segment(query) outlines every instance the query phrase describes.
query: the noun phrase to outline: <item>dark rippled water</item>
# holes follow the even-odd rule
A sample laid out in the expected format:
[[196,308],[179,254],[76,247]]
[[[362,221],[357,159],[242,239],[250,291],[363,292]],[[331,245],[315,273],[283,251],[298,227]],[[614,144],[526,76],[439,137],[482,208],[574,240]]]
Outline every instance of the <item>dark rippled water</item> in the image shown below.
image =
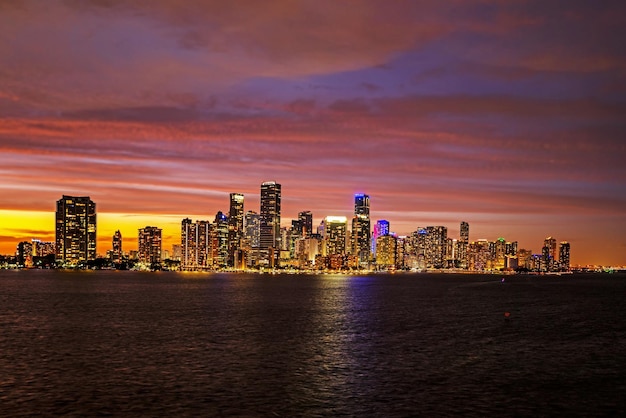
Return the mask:
[[[59,415],[72,416],[481,416],[616,416],[625,414],[626,374],[626,277],[618,275],[542,277],[510,277],[502,284],[499,276],[453,275],[334,276],[241,275],[111,272],[4,271],[0,273],[0,410],[2,416]],[[512,313],[507,322],[504,312]]]

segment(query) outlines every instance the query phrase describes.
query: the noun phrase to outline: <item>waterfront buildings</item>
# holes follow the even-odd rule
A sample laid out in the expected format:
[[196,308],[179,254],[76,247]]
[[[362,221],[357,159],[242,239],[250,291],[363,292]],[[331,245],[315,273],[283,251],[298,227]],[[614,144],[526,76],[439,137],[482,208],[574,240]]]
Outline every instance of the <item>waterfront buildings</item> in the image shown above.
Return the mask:
[[397,247],[397,239],[395,236],[387,234],[379,237],[376,246],[376,268],[380,270],[392,270],[396,269],[396,263],[398,254]]
[[374,230],[372,234],[372,239],[371,244],[372,248],[371,250],[372,254],[376,254],[376,249],[377,241],[378,237],[388,235],[390,231],[390,226],[389,221],[385,220],[378,220],[374,226]]
[[558,268],[557,263],[558,260],[557,255],[557,240],[552,237],[548,237],[544,240],[544,244],[542,250],[541,271],[552,271]]
[[236,265],[241,258],[241,248],[244,232],[244,195],[239,193],[230,193],[230,205],[228,219],[228,266],[232,267]]
[[563,271],[570,271],[570,243],[566,241],[560,242],[559,251],[559,269]]
[[352,254],[357,255],[359,266],[367,267],[370,260],[371,248],[371,235],[370,212],[370,197],[365,194],[356,194],[355,197],[354,212],[354,216],[352,220]]
[[213,226],[210,222],[206,221],[198,220],[194,222],[189,218],[184,218],[181,223],[181,245],[180,249],[181,255],[181,268],[185,270],[193,270],[213,268],[213,242],[212,238]]
[[344,216],[326,216],[324,223],[324,233],[323,237],[324,247],[323,254],[326,256],[344,256],[346,253],[347,225],[347,218]]
[[96,256],[96,204],[87,196],[80,197],[63,195],[61,199],[56,202],[56,212],[55,216],[56,224],[55,228],[56,242],[56,260],[64,264],[75,265],[91,260],[95,260]]
[[162,238],[162,229],[154,226],[147,226],[138,230],[138,250],[137,254],[139,262],[147,266],[152,266],[161,262]]
[[456,259],[459,262],[458,267],[463,268],[467,268],[467,250],[469,243],[470,230],[468,222],[464,221],[460,223],[460,237],[458,241],[458,255]]
[[213,233],[211,237],[213,241],[213,246],[214,250],[212,255],[213,257],[213,265],[218,268],[223,268],[227,266],[229,251],[229,221],[227,216],[220,211],[217,211],[213,225]]
[[259,239],[260,261],[272,267],[276,266],[278,259],[281,246],[281,235],[280,231],[281,213],[281,185],[273,181],[270,181],[261,183],[260,200],[259,233]]
[[[182,270],[210,270],[279,267],[322,270],[329,269],[427,270],[458,269],[476,271],[512,271],[561,272],[570,270],[570,243],[564,240],[557,246],[556,238],[546,237],[539,255],[530,250],[518,248],[518,243],[500,238],[494,241],[483,239],[469,242],[469,224],[464,221],[460,223],[459,238],[448,237],[447,226],[420,227],[409,235],[400,237],[390,232],[388,220],[376,221],[373,233],[369,234],[369,195],[354,194],[354,214],[350,225],[345,216],[326,216],[315,233],[313,229],[313,214],[309,211],[298,212],[298,218],[291,221],[291,227],[280,227],[280,185],[274,182],[266,182],[261,185],[261,214],[250,211],[244,213],[243,194],[230,193],[229,216],[218,210],[213,222],[200,220],[193,222],[188,218],[181,220],[181,242],[172,246],[173,261],[179,262]],[[96,228],[95,203],[88,197],[65,196],[57,202],[56,221],[56,241],[48,243],[37,240],[19,242],[16,251],[17,264],[23,266],[51,266],[55,262],[68,266],[98,267],[104,264],[95,259],[95,236]],[[122,251],[122,234],[118,229],[112,237],[112,248],[108,253],[109,260],[114,264],[132,265],[134,259],[144,264],[157,265],[168,257],[161,247],[161,229],[148,226],[139,230],[138,251],[130,251],[128,260]],[[179,265],[168,261],[168,268]],[[48,253],[53,256],[41,261]]]
[[303,211],[298,213],[298,221],[297,225],[302,238],[311,236],[313,233],[313,214],[309,211]]
[[121,231],[117,230],[112,238],[112,242],[111,261],[115,263],[121,263],[123,255],[122,248],[122,236]]

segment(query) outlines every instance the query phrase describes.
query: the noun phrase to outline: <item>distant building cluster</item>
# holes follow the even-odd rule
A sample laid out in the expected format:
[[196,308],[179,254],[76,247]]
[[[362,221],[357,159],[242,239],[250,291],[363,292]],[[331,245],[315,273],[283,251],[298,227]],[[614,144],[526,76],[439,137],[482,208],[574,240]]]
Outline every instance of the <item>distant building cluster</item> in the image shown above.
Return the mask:
[[500,238],[494,241],[481,239],[470,241],[470,224],[461,221],[459,238],[450,238],[446,226],[423,226],[405,237],[392,233],[388,220],[377,220],[373,225],[370,216],[370,196],[361,193],[354,196],[354,212],[351,220],[344,216],[325,216],[315,228],[311,211],[301,211],[288,227],[281,227],[281,185],[272,181],[261,183],[259,212],[244,209],[244,194],[231,193],[228,214],[218,211],[213,220],[193,220],[187,217],[181,221],[180,244],[174,244],[170,252],[162,249],[162,230],[154,225],[138,229],[138,247],[136,251],[124,252],[122,235],[118,229],[112,238],[112,245],[106,257],[96,258],[96,204],[88,197],[63,196],[56,204],[56,242],[35,241],[18,243],[16,258],[22,266],[59,266],[156,269],[166,268],[179,270],[206,271],[286,268],[306,271],[351,270],[384,271],[407,270],[415,271],[438,270],[560,272],[570,270],[570,244],[550,237],[545,239],[540,254],[518,247],[518,243]]

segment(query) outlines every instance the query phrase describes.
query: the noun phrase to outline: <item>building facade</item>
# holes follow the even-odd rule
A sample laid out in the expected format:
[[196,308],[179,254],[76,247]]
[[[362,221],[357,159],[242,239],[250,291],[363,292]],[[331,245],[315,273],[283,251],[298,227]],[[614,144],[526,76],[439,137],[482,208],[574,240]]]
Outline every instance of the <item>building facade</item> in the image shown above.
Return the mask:
[[184,270],[201,270],[213,267],[213,226],[210,222],[201,220],[193,222],[188,218],[184,218],[181,223],[181,237],[180,254],[181,268]]
[[91,260],[95,260],[96,256],[96,205],[88,196],[82,197],[68,196],[64,195],[61,199],[56,202],[56,212],[55,216],[56,224],[55,228],[56,240],[56,260],[61,263],[74,265]]
[[261,251],[260,259],[265,263],[273,267],[277,264],[281,246],[281,235],[280,231],[281,213],[281,185],[273,181],[263,182],[261,186],[260,203],[259,226],[259,248]]
[[150,265],[159,264],[161,261],[162,239],[162,232],[161,228],[151,226],[147,226],[138,230],[138,261],[146,265]]
[[111,261],[115,263],[121,263],[123,254],[122,251],[122,234],[118,229],[114,234],[112,238],[112,242]]
[[230,205],[228,219],[228,266],[234,266],[240,249],[242,244],[244,229],[244,195],[239,193],[230,193]]
[[325,219],[324,241],[325,247],[324,255],[331,256],[331,255],[342,256],[346,254],[347,223],[347,218],[343,216],[327,216]]
[[561,241],[559,248],[559,264],[560,270],[565,271],[570,271],[570,243],[566,241]]
[[352,222],[352,254],[357,255],[359,265],[365,267],[369,264],[371,252],[371,232],[370,209],[370,197],[365,194],[355,194],[354,215]]

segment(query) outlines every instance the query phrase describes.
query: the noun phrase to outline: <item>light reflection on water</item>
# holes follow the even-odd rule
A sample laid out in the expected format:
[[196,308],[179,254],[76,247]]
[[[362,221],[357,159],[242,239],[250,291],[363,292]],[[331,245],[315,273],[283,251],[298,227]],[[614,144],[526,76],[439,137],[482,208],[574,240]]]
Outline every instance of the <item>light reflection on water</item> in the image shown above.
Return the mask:
[[[0,272],[0,403],[7,416],[34,415],[227,415],[320,416],[499,415],[580,415],[623,414],[626,364],[622,351],[626,337],[624,308],[621,300],[626,284],[624,277],[510,278],[505,285],[491,276],[413,275],[379,276],[309,276],[94,272],[28,272]],[[510,321],[503,320],[505,310],[513,313]]]

